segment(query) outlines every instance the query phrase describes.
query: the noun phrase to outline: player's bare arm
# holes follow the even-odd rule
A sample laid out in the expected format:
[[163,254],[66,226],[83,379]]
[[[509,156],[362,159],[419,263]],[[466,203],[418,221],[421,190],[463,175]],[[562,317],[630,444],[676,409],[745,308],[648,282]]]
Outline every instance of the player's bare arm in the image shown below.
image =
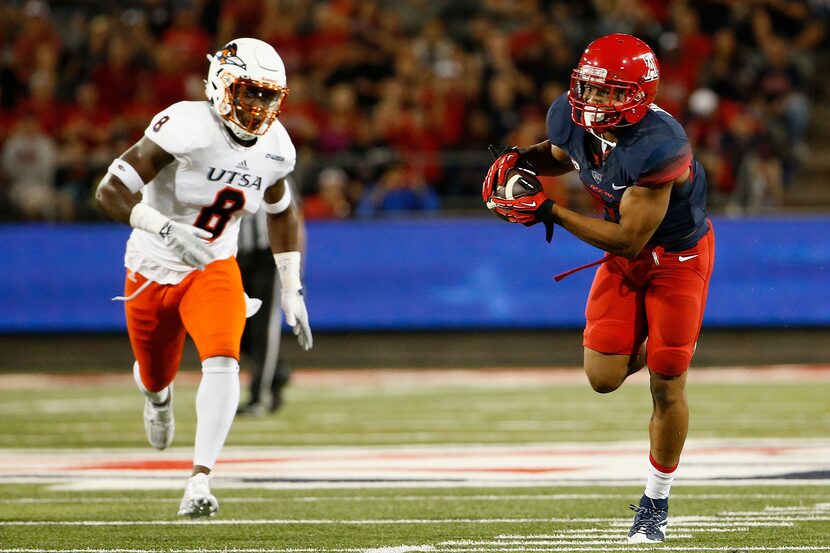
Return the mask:
[[160,235],[175,254],[186,264],[202,270],[213,260],[213,255],[203,241],[213,237],[211,232],[193,226],[175,222],[149,205],[141,202],[141,189],[157,175],[165,166],[174,161],[174,157],[145,136],[113,162],[96,190],[96,200],[100,209],[114,220],[142,230]]
[[269,213],[267,220],[270,245],[273,253],[301,251],[300,223],[298,211],[290,198],[290,188],[284,178],[278,180],[275,184],[267,188],[264,193],[263,197],[266,204],[277,205],[280,201],[284,201],[288,193],[288,207],[279,213]]
[[537,144],[519,149],[520,156],[532,165],[537,171],[538,175],[549,176],[558,176],[575,170],[567,154],[560,148],[550,143],[549,139]]
[[302,264],[301,255],[303,236],[301,219],[292,196],[291,187],[283,177],[263,192],[263,208],[268,214],[267,223],[270,243],[280,281],[281,305],[288,325],[292,327],[302,349],[309,350],[314,345],[309,323],[301,278],[301,270]]
[[[132,192],[121,179],[109,171],[99,185],[96,194],[96,201],[100,209],[114,220],[126,224],[130,224],[130,215],[136,204],[140,202],[142,194]],[[143,183],[148,183],[167,165],[174,161],[174,157],[146,137],[142,137],[139,141],[123,153],[119,159],[126,161],[135,171]]]
[[557,205],[551,207],[555,222],[582,240],[607,252],[627,258],[634,258],[641,252],[662,221],[668,208],[671,191],[675,183],[684,182],[688,177],[688,170],[680,179],[656,187],[631,186],[626,190],[620,203],[620,219],[618,223],[611,222],[583,215]]

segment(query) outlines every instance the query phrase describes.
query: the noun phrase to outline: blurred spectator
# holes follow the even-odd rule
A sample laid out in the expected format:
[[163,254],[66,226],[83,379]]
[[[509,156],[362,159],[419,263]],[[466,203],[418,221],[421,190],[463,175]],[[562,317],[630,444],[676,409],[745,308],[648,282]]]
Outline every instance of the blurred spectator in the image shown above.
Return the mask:
[[320,172],[317,181],[317,193],[304,197],[303,204],[303,214],[307,220],[316,219],[348,218],[352,211],[352,205],[347,195],[349,182],[348,174],[340,168],[327,168]]
[[659,41],[660,45],[658,55],[661,67],[661,83],[659,95],[659,103],[661,108],[676,116],[682,116],[688,96],[696,87],[700,81],[701,69],[712,52],[712,39],[700,31],[698,14],[683,3],[675,3],[672,18],[674,31],[662,34]]
[[202,72],[203,68],[202,57],[213,48],[212,39],[199,25],[199,15],[195,7],[187,6],[179,9],[175,12],[172,25],[165,30],[162,36],[162,43],[168,47],[167,55],[171,56],[167,62],[175,62],[181,70]]
[[55,186],[57,148],[54,141],[40,129],[36,117],[27,113],[20,119],[7,140],[2,151],[2,167],[6,178],[4,178],[8,197],[23,219],[32,220],[54,220],[65,205],[59,198]]
[[[544,138],[544,114],[551,101],[568,86],[570,73],[585,42],[608,32],[633,32],[658,50],[664,76],[656,103],[680,118],[689,116],[695,145],[704,151],[714,203],[740,210],[778,205],[807,158],[807,124],[822,124],[810,115],[815,94],[830,90],[825,74],[830,65],[827,2],[807,0],[597,0],[590,1],[356,0],[143,0],[138,3],[54,2],[23,0],[0,5],[0,42],[6,55],[0,58],[0,148],[5,144],[22,113],[31,113],[57,148],[59,188],[76,201],[75,209],[57,211],[55,217],[97,216],[86,210],[89,187],[101,169],[99,160],[132,142],[155,111],[182,98],[204,101],[205,55],[235,36],[254,35],[273,44],[286,63],[290,93],[280,117],[298,148],[297,175],[311,192],[323,168],[339,167],[351,176],[348,187],[370,185],[389,158],[403,159],[413,181],[424,181],[445,206],[481,206],[475,201],[488,160],[487,144],[524,143],[529,136]],[[574,179],[560,179],[547,185],[561,201],[580,206],[587,198]],[[690,106],[690,94],[702,87],[714,92],[716,109],[706,116]]]
[[120,112],[132,97],[134,85],[134,79],[137,73],[137,68],[132,57],[133,51],[131,45],[122,36],[114,35],[109,40],[106,60],[101,64],[93,68],[91,72],[91,77],[98,90],[102,92],[100,99],[101,104],[114,113]]
[[776,156],[782,160],[784,172],[782,176],[785,185],[789,183],[793,174],[802,160],[806,158],[806,136],[809,117],[809,101],[804,93],[805,79],[800,69],[794,61],[789,44],[781,38],[773,35],[766,38],[764,45],[764,63],[759,68],[755,76],[753,87],[757,103],[765,124],[776,143]]
[[402,162],[392,162],[381,174],[379,178],[369,186],[357,207],[357,216],[362,217],[369,217],[384,214],[401,214],[407,212],[433,212],[439,209],[440,203],[437,195],[430,185],[416,172],[408,168]]

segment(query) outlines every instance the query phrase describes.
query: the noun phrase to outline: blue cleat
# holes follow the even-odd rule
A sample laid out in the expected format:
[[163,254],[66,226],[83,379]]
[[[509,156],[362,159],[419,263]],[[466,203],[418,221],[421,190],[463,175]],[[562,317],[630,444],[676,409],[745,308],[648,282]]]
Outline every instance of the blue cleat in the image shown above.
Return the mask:
[[628,535],[628,543],[659,543],[664,541],[668,522],[668,499],[652,499],[643,495],[638,506],[631,504],[630,508],[637,513]]

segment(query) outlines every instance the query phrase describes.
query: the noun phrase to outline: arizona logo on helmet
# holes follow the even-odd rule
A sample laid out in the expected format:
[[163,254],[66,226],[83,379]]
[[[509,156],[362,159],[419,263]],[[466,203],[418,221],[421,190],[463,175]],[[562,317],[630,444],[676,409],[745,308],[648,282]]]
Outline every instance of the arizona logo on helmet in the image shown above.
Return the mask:
[[245,62],[237,55],[237,47],[236,43],[229,43],[221,50],[216,53],[216,58],[220,65],[230,64],[235,65],[245,70],[247,69]]

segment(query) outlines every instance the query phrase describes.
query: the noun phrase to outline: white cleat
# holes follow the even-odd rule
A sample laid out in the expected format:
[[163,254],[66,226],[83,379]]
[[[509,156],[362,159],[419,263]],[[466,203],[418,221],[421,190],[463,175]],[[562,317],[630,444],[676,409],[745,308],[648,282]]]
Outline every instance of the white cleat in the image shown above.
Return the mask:
[[175,424],[172,405],[172,385],[170,386],[166,403],[160,405],[154,404],[148,397],[145,402],[144,413],[144,421],[145,433],[150,444],[157,449],[162,450],[168,447],[173,441],[175,430]]
[[211,517],[215,515],[218,510],[218,501],[210,492],[208,475],[202,473],[198,473],[188,479],[178,513],[179,516],[187,516],[192,518],[207,517]]

